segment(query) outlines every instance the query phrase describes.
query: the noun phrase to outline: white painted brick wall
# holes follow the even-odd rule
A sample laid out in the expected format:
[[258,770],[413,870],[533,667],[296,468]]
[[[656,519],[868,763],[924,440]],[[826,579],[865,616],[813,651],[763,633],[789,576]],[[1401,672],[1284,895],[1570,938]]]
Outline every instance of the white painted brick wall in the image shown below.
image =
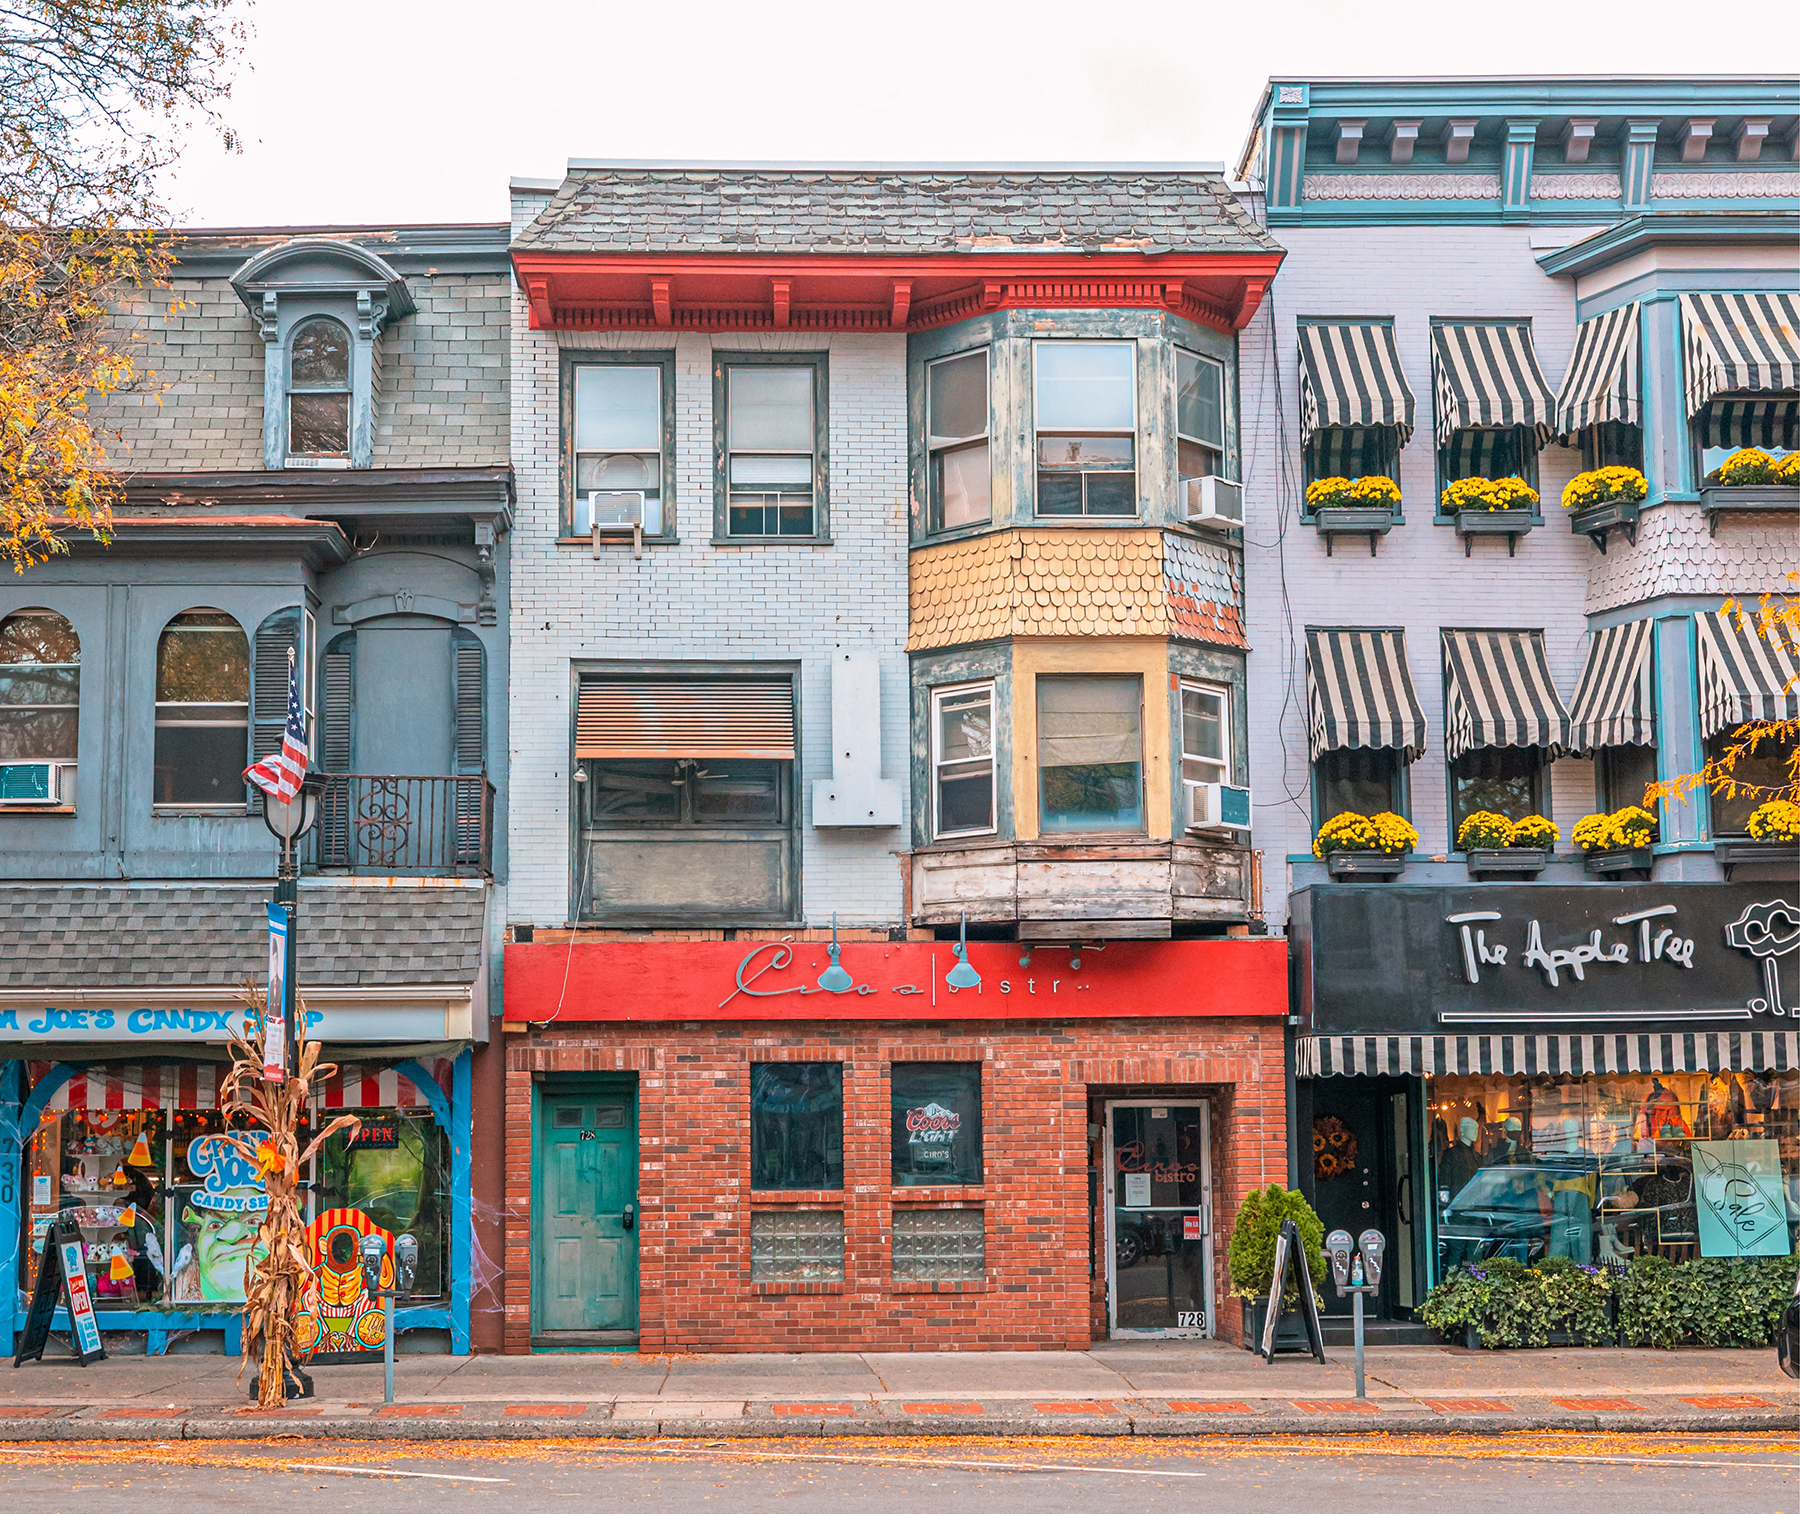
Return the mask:
[[[1538,270],[1523,227],[1280,228],[1287,255],[1269,300],[1240,341],[1247,518],[1245,575],[1249,607],[1251,755],[1256,844],[1266,850],[1265,907],[1272,924],[1284,920],[1289,879],[1281,860],[1311,846],[1311,780],[1307,740],[1304,631],[1308,625],[1401,626],[1428,729],[1427,751],[1410,769],[1411,814],[1427,856],[1449,851],[1439,631],[1444,627],[1542,628],[1553,677],[1566,702],[1572,695],[1586,649],[1588,573],[1605,561],[1585,538],[1571,534],[1560,501],[1561,488],[1579,468],[1579,452],[1551,445],[1539,455],[1539,481],[1545,524],[1525,537],[1509,560],[1503,540],[1476,541],[1470,558],[1452,528],[1433,524],[1435,489],[1429,323],[1433,316],[1531,317],[1539,362],[1553,393],[1562,379],[1573,345],[1576,321],[1571,287]],[[1405,522],[1382,539],[1372,559],[1362,538],[1339,538],[1334,557],[1299,513],[1302,482],[1296,320],[1297,316],[1392,316],[1406,377],[1418,403],[1414,436],[1400,456]],[[1556,763],[1550,775],[1552,817],[1564,830],[1594,807],[1593,764],[1574,760]]]
[[[893,336],[775,333],[714,338],[698,334],[532,332],[522,295],[514,294],[512,434],[519,503],[512,541],[510,913],[512,921],[554,924],[568,919],[572,664],[578,660],[791,660],[800,663],[802,891],[808,924],[892,925],[902,920],[900,850],[910,827],[868,831],[816,830],[810,820],[811,780],[830,776],[830,657],[837,647],[872,649],[881,656],[882,773],[907,791],[906,540],[905,339]],[[651,546],[634,562],[629,546],[608,548],[598,562],[586,546],[558,547],[559,339],[571,346],[676,350],[675,546]],[[730,350],[829,350],[830,546],[712,547],[712,352],[715,343]]]

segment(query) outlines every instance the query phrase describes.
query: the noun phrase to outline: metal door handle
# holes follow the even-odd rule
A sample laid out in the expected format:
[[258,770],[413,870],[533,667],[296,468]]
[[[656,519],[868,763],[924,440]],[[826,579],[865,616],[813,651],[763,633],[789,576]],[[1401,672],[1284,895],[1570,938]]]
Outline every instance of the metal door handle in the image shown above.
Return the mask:
[[624,1229],[628,1231],[634,1228],[635,1213],[634,1205],[629,1203],[624,1208],[622,1216],[622,1224]]
[[1409,1226],[1413,1223],[1410,1211],[1411,1191],[1411,1173],[1402,1174],[1396,1196],[1397,1208],[1401,1222]]

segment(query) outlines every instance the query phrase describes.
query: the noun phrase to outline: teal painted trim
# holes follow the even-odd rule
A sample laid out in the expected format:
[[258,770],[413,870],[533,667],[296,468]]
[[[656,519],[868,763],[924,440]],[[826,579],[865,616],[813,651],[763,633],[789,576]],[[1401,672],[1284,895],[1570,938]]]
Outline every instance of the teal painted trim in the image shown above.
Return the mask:
[[1590,631],[1594,632],[1641,619],[1677,619],[1718,610],[1724,602],[1725,595],[1667,595],[1598,613],[1590,614],[1587,618]]
[[[0,1298],[17,1298],[23,1224],[22,1165],[24,1142],[20,1113],[25,1094],[25,1064],[15,1060],[0,1065]],[[14,1353],[13,1311],[8,1309],[0,1319],[0,1358]]]
[[[1699,769],[1704,763],[1704,746],[1700,735],[1696,670],[1697,642],[1693,614],[1659,615],[1654,621],[1653,680],[1659,741],[1656,749],[1658,782],[1668,782]],[[1659,819],[1665,845],[1702,841],[1710,835],[1709,810],[1703,789],[1676,801],[1664,801]]]
[[1269,88],[1278,100],[1282,86],[1302,89],[1309,120],[1329,122],[1342,114],[1377,118],[1443,115],[1568,115],[1685,117],[1695,114],[1793,114],[1800,109],[1800,90],[1790,77],[1769,73],[1653,76],[1614,74],[1379,76],[1272,75]]
[[1715,844],[1710,840],[1697,840],[1695,841],[1669,843],[1655,842],[1651,849],[1655,856],[1700,853],[1711,854]]
[[451,1305],[449,1322],[453,1355],[470,1354],[471,1309],[474,1243],[472,1220],[472,1048],[464,1048],[453,1061],[451,1105],[452,1116],[451,1225]]
[[81,1069],[73,1064],[57,1063],[38,1080],[24,1106],[21,1117],[21,1132],[35,1131],[40,1122],[49,1099],[67,1083]]
[[1502,221],[1525,220],[1530,207],[1530,184],[1538,123],[1536,119],[1508,119],[1502,182]]
[[1267,217],[1269,228],[1299,226],[1438,226],[1539,224],[1557,226],[1613,223],[1619,216],[1617,201],[1559,202],[1553,213],[1540,202],[1532,202],[1529,214],[1516,221],[1503,221],[1500,199],[1478,201],[1444,202],[1383,201],[1331,202],[1307,201],[1299,211],[1270,208]]
[[1753,201],[1680,202],[1678,211],[1661,201],[1657,210],[1634,214],[1603,231],[1571,244],[1542,253],[1536,260],[1545,273],[1555,276],[1588,273],[1653,245],[1688,243],[1728,245],[1736,243],[1789,244],[1800,231],[1800,215],[1787,200],[1773,204],[1770,210],[1752,210]]
[[1298,206],[1302,202],[1306,132],[1304,127],[1277,126],[1271,133],[1270,152],[1270,172],[1267,182],[1266,192],[1270,206]]
[[1610,288],[1603,293],[1577,302],[1576,319],[1581,322],[1625,305],[1663,299],[1673,300],[1684,292],[1725,292],[1792,291],[1796,284],[1795,274],[1778,269],[1696,269],[1654,271]]
[[437,1124],[448,1131],[450,1124],[450,1104],[440,1085],[418,1061],[409,1059],[393,1064],[396,1072],[407,1078],[426,1101]]
[[1660,119],[1630,119],[1626,130],[1623,181],[1623,200],[1627,210],[1646,209],[1650,206],[1656,141]]

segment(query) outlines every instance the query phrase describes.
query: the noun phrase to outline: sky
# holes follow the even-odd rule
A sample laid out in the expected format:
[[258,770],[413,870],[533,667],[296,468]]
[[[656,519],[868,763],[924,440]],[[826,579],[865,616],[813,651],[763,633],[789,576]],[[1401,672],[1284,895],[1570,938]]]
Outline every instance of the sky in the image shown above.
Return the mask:
[[[196,226],[407,224],[504,220],[510,177],[558,178],[569,158],[880,161],[1234,161],[1268,75],[1741,72],[1800,64],[1791,0],[1732,0],[1728,25],[1697,24],[1691,4],[1665,0],[1511,0],[1472,4],[1446,0],[1255,0],[1237,5],[1143,0],[1122,9],[1052,0],[913,0],[905,6],[789,0],[659,0],[631,5],[555,0],[264,0],[246,7],[253,34],[224,113],[246,141],[239,155],[197,135],[166,189],[178,223]],[[1766,44],[1787,37],[1786,57]]]

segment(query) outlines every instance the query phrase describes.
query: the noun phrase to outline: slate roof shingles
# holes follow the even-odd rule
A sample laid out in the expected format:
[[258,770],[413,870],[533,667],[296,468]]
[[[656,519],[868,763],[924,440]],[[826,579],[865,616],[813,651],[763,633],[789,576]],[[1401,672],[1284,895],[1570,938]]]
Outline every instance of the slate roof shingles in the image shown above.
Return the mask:
[[1245,213],[1220,174],[1122,169],[1114,172],[1025,170],[982,173],[919,171],[809,172],[777,169],[663,170],[576,168],[513,245],[516,252],[711,252],[952,253],[986,246],[1061,247],[1073,252],[1142,243],[1157,251],[1206,252],[1277,251],[1279,245]]

